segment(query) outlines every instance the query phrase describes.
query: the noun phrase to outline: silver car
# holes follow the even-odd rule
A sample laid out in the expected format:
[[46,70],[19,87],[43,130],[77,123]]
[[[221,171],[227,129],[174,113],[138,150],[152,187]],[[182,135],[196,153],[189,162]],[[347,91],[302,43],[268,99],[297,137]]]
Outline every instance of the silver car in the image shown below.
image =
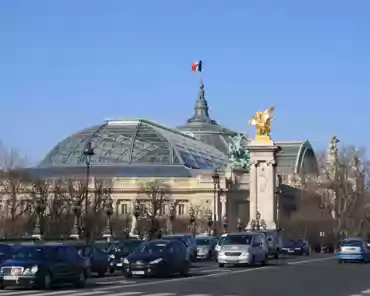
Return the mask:
[[268,259],[268,249],[265,241],[264,234],[259,232],[249,232],[243,233],[228,234],[224,240],[219,252],[217,260],[219,267],[223,267],[226,264],[231,264],[235,265],[244,264],[251,265],[260,264],[265,265]]
[[217,243],[218,239],[214,237],[210,237],[204,236],[206,237],[196,237],[197,251],[197,259],[202,260],[210,260],[214,258],[215,252],[215,247]]

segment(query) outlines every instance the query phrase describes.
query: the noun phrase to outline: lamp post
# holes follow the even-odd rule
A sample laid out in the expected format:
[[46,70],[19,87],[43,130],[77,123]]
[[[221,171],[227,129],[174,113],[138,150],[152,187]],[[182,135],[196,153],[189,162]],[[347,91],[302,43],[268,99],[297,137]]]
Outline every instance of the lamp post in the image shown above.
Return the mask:
[[207,212],[208,228],[208,234],[211,235],[211,231],[213,223],[212,218],[212,212],[209,208]]
[[138,227],[138,220],[140,216],[140,207],[138,202],[136,202],[134,206],[134,212],[133,214],[135,218],[136,224],[136,229],[135,227],[136,234],[140,234]]
[[216,204],[218,201],[218,193],[220,186],[220,177],[217,169],[215,169],[212,176],[213,181],[214,185],[214,191],[213,210],[213,227],[214,231],[213,235],[215,235],[217,234],[217,230],[216,221],[217,217],[216,212],[217,214],[217,208]]
[[174,227],[175,211],[175,204],[173,203],[171,203],[169,209],[169,214],[170,224],[170,228],[169,230],[173,235],[174,231]]
[[224,233],[227,233],[228,224],[228,220],[227,216],[224,216],[223,219],[223,227]]
[[88,227],[87,226],[88,220],[87,222],[88,211],[89,201],[88,203],[89,183],[90,175],[91,157],[95,154],[90,141],[86,144],[85,150],[84,148],[83,154],[85,157],[86,172],[85,179],[85,226],[84,224],[85,231],[85,235],[86,243],[88,243],[89,239]]
[[103,237],[107,237],[109,239],[112,237],[113,233],[111,222],[111,217],[113,213],[113,201],[110,195],[110,189],[108,189],[108,193],[109,195],[107,204],[105,210],[107,216],[107,220],[105,230],[103,236]]
[[72,232],[70,236],[75,238],[79,238],[80,232],[80,224],[81,206],[81,199],[77,197],[73,197],[72,204],[72,210],[74,214],[74,222]]
[[241,220],[239,217],[237,220],[237,228],[238,232],[241,232],[242,230],[243,225]]
[[191,206],[189,210],[189,219],[191,230],[193,237],[195,237],[195,220],[196,220],[195,216],[195,212],[193,207]]
[[261,215],[259,211],[257,211],[256,218],[252,220],[251,224],[252,228],[252,230],[258,230],[265,229],[268,227],[263,219],[261,219]]
[[41,217],[44,211],[44,207],[42,199],[40,195],[41,194],[36,193],[35,196],[35,205],[36,219],[33,231],[32,237],[41,238],[42,233],[41,230]]

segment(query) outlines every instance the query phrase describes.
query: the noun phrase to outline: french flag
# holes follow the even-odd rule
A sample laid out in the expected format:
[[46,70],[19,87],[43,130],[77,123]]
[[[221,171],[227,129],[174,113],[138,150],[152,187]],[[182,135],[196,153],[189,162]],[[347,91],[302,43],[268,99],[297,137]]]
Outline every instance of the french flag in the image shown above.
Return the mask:
[[202,72],[202,62],[201,60],[192,64],[192,72]]

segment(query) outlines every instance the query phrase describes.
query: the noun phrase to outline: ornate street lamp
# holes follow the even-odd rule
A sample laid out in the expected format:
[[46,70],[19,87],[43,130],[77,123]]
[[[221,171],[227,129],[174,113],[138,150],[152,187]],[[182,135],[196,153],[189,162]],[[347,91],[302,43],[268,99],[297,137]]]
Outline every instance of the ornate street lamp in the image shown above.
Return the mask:
[[195,220],[196,220],[195,216],[195,212],[193,207],[191,206],[190,205],[189,212],[189,218],[190,226],[192,230],[192,234],[194,238],[195,236]]
[[174,221],[176,212],[176,208],[174,203],[171,203],[169,209],[170,228],[170,233],[174,233]]
[[107,216],[107,221],[103,237],[111,238],[113,234],[113,232],[111,222],[111,217],[113,213],[113,201],[110,195],[110,189],[108,189],[108,195],[109,193],[108,201],[106,205],[105,211]]
[[73,197],[72,204],[72,209],[74,216],[74,222],[72,232],[70,236],[72,237],[79,238],[80,232],[80,225],[81,207],[81,199],[77,197]]
[[207,212],[208,228],[208,232],[210,236],[211,234],[212,227],[213,223],[212,216],[212,212],[209,208]]
[[237,221],[237,228],[238,232],[241,232],[242,230],[243,224],[240,218],[238,218]]
[[216,215],[217,209],[216,205],[218,201],[218,194],[220,186],[220,177],[217,169],[215,169],[212,176],[213,181],[214,185],[214,191],[213,210],[213,222],[214,231],[213,235],[216,235],[217,230],[216,223],[217,216]]
[[136,220],[136,229],[135,227],[136,234],[141,234],[139,233],[138,224],[138,220],[140,216],[141,212],[140,210],[140,206],[138,202],[136,200],[136,203],[134,205],[134,209],[133,214]]
[[224,216],[223,219],[223,225],[224,233],[227,233],[228,224],[228,220],[227,216]]
[[90,141],[86,144],[83,154],[85,157],[86,172],[85,179],[85,226],[84,224],[85,231],[85,235],[86,243],[88,243],[89,239],[88,226],[87,228],[88,218],[87,220],[88,213],[88,209],[89,203],[88,198],[89,188],[90,171],[91,161],[91,157],[95,154]]
[[35,205],[36,219],[33,231],[33,235],[31,236],[35,237],[40,238],[42,234],[41,227],[41,218],[44,211],[44,206],[43,201],[40,194],[36,192],[35,197]]

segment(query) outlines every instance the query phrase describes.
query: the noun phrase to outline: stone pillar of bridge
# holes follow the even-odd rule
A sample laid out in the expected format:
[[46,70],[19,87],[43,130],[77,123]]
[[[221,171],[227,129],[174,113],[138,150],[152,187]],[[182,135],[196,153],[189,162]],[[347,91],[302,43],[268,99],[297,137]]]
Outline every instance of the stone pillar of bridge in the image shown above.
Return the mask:
[[261,228],[272,229],[276,229],[276,212],[277,208],[276,197],[276,152],[278,151],[278,147],[271,141],[262,142],[260,141],[251,141],[248,147],[251,155],[250,184],[250,220],[246,229],[251,229],[256,228],[256,224],[259,224]]

